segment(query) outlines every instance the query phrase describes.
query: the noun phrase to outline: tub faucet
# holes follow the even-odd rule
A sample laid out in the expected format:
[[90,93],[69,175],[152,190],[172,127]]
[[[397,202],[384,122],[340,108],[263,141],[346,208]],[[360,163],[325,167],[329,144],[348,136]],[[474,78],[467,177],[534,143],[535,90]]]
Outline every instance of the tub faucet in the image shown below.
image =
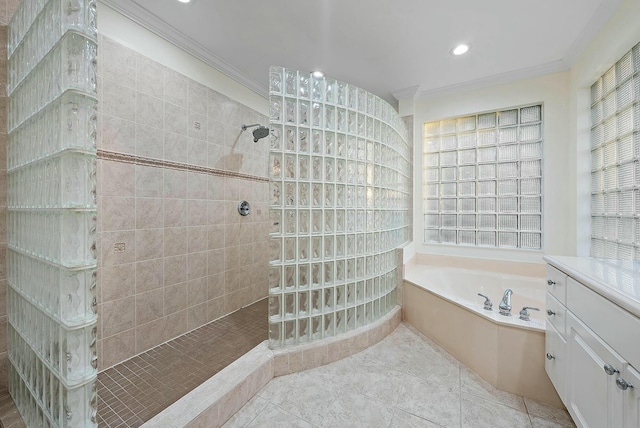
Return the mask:
[[503,296],[502,300],[499,305],[499,313],[504,316],[511,316],[511,296],[514,292],[510,289],[506,289]]

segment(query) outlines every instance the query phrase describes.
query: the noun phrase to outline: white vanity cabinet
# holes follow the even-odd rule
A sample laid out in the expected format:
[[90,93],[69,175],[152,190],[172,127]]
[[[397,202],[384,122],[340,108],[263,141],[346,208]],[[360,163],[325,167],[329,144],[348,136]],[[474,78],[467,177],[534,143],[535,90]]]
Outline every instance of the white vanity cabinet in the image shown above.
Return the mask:
[[[549,257],[554,266],[547,266],[547,304],[546,371],[577,426],[587,428],[640,428],[640,374],[634,367],[640,367],[640,317],[598,293],[593,284],[588,283],[589,277],[576,269],[577,263],[566,266]],[[557,258],[562,259],[579,259],[575,258]]]

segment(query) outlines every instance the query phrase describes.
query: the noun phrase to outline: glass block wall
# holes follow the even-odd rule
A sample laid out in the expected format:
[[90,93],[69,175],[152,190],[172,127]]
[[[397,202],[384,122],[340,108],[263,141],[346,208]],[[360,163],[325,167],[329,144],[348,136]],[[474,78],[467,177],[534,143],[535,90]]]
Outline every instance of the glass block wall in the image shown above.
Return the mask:
[[96,199],[96,3],[91,0],[24,0],[15,13],[9,26],[8,49],[8,134],[7,160],[8,182],[8,289],[7,293],[8,327],[9,390],[27,426],[78,427],[96,427],[96,378],[97,374],[96,341]]
[[640,260],[640,191],[638,187],[640,183],[640,95],[640,43],[624,56],[591,86],[591,117],[592,121],[591,136],[591,253],[592,257],[632,260]]
[[543,130],[542,104],[425,123],[423,133],[423,180],[424,244],[449,244],[507,248],[542,249],[542,164]]
[[381,99],[361,89],[335,80],[273,66],[270,71],[270,118],[271,140],[270,163],[270,292],[269,301],[270,347],[279,347],[304,343],[337,335],[365,325],[379,318],[396,305],[396,287],[398,271],[395,248],[409,239],[410,175],[411,154],[405,125],[394,109]]

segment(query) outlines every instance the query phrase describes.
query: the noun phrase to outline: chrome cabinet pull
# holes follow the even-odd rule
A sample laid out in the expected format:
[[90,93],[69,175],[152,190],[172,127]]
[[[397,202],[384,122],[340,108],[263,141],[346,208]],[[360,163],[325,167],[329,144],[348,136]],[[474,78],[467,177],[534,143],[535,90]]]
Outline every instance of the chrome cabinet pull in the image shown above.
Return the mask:
[[549,309],[549,310],[546,311],[547,315],[550,316],[557,314],[553,311]]
[[613,375],[617,373],[619,373],[619,371],[609,364],[605,364],[603,367],[604,370],[607,375]]
[[550,278],[548,281],[547,279],[547,283],[549,286],[556,285],[556,282],[551,280]]
[[550,353],[546,353],[546,357],[548,360],[552,360],[556,358]]
[[623,390],[623,391],[628,389],[629,388],[633,389],[634,388],[632,384],[630,383],[629,383],[620,377],[619,376],[616,380],[616,384],[619,389]]

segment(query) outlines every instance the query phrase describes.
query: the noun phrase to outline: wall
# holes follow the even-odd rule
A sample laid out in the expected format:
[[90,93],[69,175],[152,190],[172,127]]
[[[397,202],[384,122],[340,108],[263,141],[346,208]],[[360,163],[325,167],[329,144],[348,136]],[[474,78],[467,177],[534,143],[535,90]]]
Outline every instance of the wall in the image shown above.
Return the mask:
[[[543,172],[543,227],[544,253],[555,254],[571,254],[575,244],[568,230],[573,230],[575,214],[571,210],[571,204],[566,195],[572,193],[566,174],[566,166],[572,154],[567,143],[569,136],[568,124],[569,88],[569,72],[563,72],[441,97],[434,99],[416,100],[414,106],[414,157],[416,164],[414,171],[414,189],[422,189],[422,127],[425,122],[480,112],[495,110],[542,102],[544,119]],[[414,201],[414,238],[417,253],[426,253],[533,262],[542,262],[543,251],[507,250],[472,247],[437,245],[429,246],[422,244],[422,225],[423,211],[421,194],[416,191]]]
[[[101,370],[267,296],[267,160],[269,137],[255,144],[250,132],[241,132],[241,124],[265,123],[269,120],[257,111],[177,71],[201,70],[202,64],[191,57],[177,56],[168,67],[104,35],[103,26],[121,35],[137,32],[144,36],[127,42],[132,47],[139,40],[149,40],[161,46],[163,42],[141,29],[131,27],[123,17],[110,15],[103,7],[100,12],[99,92],[100,124],[98,177],[98,214],[100,241],[99,361]],[[242,218],[237,211],[237,204],[243,198],[252,204],[252,214]],[[259,107],[258,97],[252,93],[237,96]],[[129,29],[121,33],[116,30],[118,22]],[[211,86],[217,83],[203,79]]]
[[567,175],[575,191],[571,195],[570,202],[576,215],[576,222],[570,233],[576,235],[575,254],[588,257],[590,249],[590,177],[591,156],[590,151],[590,86],[636,44],[640,41],[640,27],[637,23],[640,18],[640,3],[633,0],[625,0],[620,7],[579,57],[570,73],[570,130],[569,146],[571,155],[567,163]]

